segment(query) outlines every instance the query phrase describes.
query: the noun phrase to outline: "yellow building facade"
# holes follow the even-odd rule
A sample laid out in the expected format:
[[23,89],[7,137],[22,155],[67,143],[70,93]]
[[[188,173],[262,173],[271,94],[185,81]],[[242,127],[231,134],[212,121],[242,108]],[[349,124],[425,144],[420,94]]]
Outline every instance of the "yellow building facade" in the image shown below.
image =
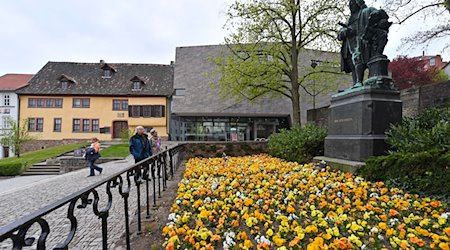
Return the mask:
[[[155,128],[161,137],[168,137],[168,131],[167,107],[168,101],[167,97],[127,97],[119,96],[115,97],[95,96],[40,96],[24,95],[20,97],[20,114],[21,120],[26,119],[28,122],[30,134],[41,140],[89,139],[95,137],[101,140],[109,140],[121,137],[121,134],[124,129],[134,131],[136,126],[144,126],[146,129]],[[156,107],[161,109],[161,114],[157,114],[157,117],[136,115],[131,114],[133,107],[139,107],[139,109],[145,109],[142,107]],[[73,105],[81,99],[81,105]],[[63,105],[47,105],[57,102]],[[83,106],[83,101],[90,104]],[[117,109],[117,103],[120,103]]]
[[28,86],[17,91],[19,98],[19,120],[28,120],[28,132],[37,138],[34,142],[38,148],[67,143],[74,141],[83,141],[95,137],[103,141],[121,138],[124,131],[133,131],[138,126],[143,126],[148,130],[155,128],[162,138],[167,138],[169,133],[168,110],[169,99],[173,91],[173,65],[150,64],[108,63],[101,61],[98,63],[49,62],[28,82]]

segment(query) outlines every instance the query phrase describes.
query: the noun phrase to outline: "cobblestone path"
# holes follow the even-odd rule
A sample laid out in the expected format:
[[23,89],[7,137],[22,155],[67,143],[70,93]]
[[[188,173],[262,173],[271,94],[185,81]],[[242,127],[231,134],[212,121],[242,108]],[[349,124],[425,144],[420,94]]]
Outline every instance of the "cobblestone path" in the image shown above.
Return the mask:
[[[10,223],[68,195],[115,174],[126,168],[135,162],[129,156],[126,160],[105,163],[100,165],[104,169],[102,174],[94,177],[87,177],[89,170],[88,168],[53,177],[27,185],[21,188],[2,193],[0,196],[0,227],[4,226]],[[72,249],[101,249],[102,244],[101,229],[101,220],[92,212],[92,205],[88,205],[86,209],[75,209],[75,215],[78,221],[78,228],[74,238],[69,246]],[[109,213],[108,222],[108,248],[111,249],[115,248],[115,244],[123,234],[125,230],[124,215],[124,203],[117,189],[112,189],[113,200],[112,207]],[[53,249],[57,243],[64,241],[69,231],[70,225],[69,221],[66,217],[68,204],[44,217],[49,224],[51,230],[47,240],[46,249]],[[136,189],[132,179],[129,201],[129,214],[130,220],[135,217],[137,207],[136,204]],[[103,208],[106,204],[106,184],[97,188],[100,198],[99,209]],[[35,223],[29,231],[27,237],[32,236],[39,236],[40,229]],[[0,243],[0,249],[11,249],[12,241],[8,240]],[[145,205],[145,182],[141,187],[141,206]],[[150,185],[150,196],[152,196],[151,182]],[[170,188],[172,183],[168,182]],[[35,249],[35,246],[30,249]]]

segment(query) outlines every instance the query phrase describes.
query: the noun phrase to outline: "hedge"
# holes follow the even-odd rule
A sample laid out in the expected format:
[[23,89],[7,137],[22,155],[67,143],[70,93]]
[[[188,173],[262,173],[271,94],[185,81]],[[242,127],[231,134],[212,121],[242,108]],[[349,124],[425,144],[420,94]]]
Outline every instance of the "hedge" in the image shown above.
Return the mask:
[[413,193],[441,196],[448,200],[450,197],[450,152],[435,149],[433,150],[411,153],[405,153],[399,152],[384,156],[374,157],[368,159],[365,166],[358,169],[358,173],[369,180],[376,181],[383,181],[391,186],[405,189]]
[[0,176],[13,176],[21,174],[24,170],[23,165],[21,162],[11,162],[7,163],[0,163]]

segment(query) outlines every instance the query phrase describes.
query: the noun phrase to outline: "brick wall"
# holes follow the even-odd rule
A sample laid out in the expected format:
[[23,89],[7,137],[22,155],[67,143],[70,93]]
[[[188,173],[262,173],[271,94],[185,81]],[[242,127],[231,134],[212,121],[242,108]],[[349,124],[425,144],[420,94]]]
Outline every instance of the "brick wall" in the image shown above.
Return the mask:
[[450,81],[440,83],[422,86],[420,90],[420,111],[428,108],[435,107],[440,107],[445,106],[450,104]]

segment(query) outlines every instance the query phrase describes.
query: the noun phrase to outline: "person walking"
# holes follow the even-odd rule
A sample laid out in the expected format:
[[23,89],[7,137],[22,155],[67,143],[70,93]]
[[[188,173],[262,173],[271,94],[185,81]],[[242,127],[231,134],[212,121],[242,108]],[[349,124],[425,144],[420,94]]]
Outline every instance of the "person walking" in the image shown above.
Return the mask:
[[157,154],[161,152],[161,138],[158,134],[156,130],[154,128],[150,130],[150,135],[151,135],[150,139],[152,148],[152,152],[155,154]]
[[145,128],[141,126],[137,126],[136,129],[135,134],[130,138],[129,147],[130,152],[133,156],[135,160],[135,163],[139,162],[151,156],[152,154],[152,150],[148,136],[145,132]]
[[100,144],[98,138],[94,138],[96,137],[92,138],[92,142],[90,146],[90,147],[87,148],[85,153],[85,157],[88,162],[88,163],[90,170],[90,175],[88,175],[88,177],[93,176],[95,176],[95,171],[93,170],[97,170],[99,173],[100,174],[102,173],[103,169],[97,165],[95,165],[95,161],[100,158],[100,153],[99,153],[101,145]]

